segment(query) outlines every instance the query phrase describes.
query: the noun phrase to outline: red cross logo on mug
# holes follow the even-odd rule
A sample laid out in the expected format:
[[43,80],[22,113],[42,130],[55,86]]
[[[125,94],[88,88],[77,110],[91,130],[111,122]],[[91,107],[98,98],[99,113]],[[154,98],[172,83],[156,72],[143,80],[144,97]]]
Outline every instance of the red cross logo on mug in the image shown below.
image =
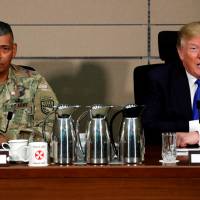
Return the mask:
[[35,157],[37,160],[42,160],[44,157],[44,152],[42,150],[38,150],[37,152],[36,150]]

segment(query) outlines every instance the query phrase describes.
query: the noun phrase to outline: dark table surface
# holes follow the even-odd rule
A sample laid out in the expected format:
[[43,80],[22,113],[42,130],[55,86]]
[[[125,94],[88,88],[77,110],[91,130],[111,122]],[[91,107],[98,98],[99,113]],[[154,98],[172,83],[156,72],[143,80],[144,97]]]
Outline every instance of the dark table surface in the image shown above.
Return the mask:
[[180,161],[177,163],[164,165],[158,161],[161,159],[161,147],[147,147],[146,149],[145,162],[141,164],[124,165],[119,163],[104,165],[90,165],[82,164],[59,166],[61,165],[50,165],[46,167],[30,167],[26,164],[19,164],[13,163],[6,167],[0,167],[0,192],[2,199],[10,199],[21,200],[26,199],[33,200],[37,199],[48,200],[72,199],[73,200],[128,200],[137,199],[141,200],[150,199],[154,200],[171,199],[175,200],[198,199],[200,198],[200,165],[193,165],[189,164],[187,157],[179,157]]

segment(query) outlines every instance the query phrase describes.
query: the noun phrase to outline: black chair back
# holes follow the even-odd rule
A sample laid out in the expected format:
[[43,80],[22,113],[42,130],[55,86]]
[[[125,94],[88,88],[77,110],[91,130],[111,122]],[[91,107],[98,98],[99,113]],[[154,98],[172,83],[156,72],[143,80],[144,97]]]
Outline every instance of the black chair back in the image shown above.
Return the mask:
[[174,61],[178,59],[179,59],[178,53],[176,47],[177,40],[178,36],[178,31],[160,31],[158,35],[158,45],[159,55],[160,59],[164,61],[166,63]]
[[[161,31],[158,35],[158,47],[160,59],[164,61],[164,63],[146,65],[138,66],[134,69],[133,75],[134,91],[135,99],[135,103],[139,105],[146,105],[147,95],[148,94],[150,89],[149,86],[149,81],[150,83],[149,76],[149,72],[159,66],[159,67],[163,65],[164,68],[165,63],[174,62],[172,61],[179,60],[178,52],[177,54],[176,44],[178,33],[177,31]],[[161,142],[161,137],[158,135],[154,133],[148,132],[148,131],[144,129],[145,139],[146,146],[147,145],[160,144]]]
[[[139,105],[144,104],[145,104],[146,95],[148,92],[148,82],[149,84],[148,75],[149,71],[157,67],[158,66],[163,65],[165,64],[162,63],[158,64],[152,64],[139,66],[135,67],[134,71],[133,72],[134,94],[135,98],[135,103]],[[176,47],[176,43],[178,35],[178,31],[160,31],[158,35],[158,45],[159,55],[160,59],[164,61],[164,63],[168,63],[179,59],[178,53]]]

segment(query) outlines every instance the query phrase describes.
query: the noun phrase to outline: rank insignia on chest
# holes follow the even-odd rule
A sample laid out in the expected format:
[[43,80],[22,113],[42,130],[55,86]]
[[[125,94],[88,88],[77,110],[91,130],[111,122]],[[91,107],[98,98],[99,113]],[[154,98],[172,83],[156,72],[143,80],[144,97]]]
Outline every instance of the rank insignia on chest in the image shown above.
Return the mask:
[[21,109],[28,108],[28,103],[16,103],[15,109],[16,108],[17,109]]
[[44,114],[48,114],[51,110],[52,111],[54,104],[54,99],[53,101],[52,97],[41,97],[41,110]]

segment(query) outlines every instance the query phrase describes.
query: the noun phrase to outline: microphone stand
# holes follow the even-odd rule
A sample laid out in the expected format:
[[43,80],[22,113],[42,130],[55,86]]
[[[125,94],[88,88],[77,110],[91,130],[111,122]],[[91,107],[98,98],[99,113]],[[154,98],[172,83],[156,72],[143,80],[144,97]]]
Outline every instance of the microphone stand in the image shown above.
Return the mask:
[[13,113],[14,112],[8,112],[7,117],[7,122],[5,130],[0,130],[1,133],[6,133],[9,125],[10,120],[12,119]]

